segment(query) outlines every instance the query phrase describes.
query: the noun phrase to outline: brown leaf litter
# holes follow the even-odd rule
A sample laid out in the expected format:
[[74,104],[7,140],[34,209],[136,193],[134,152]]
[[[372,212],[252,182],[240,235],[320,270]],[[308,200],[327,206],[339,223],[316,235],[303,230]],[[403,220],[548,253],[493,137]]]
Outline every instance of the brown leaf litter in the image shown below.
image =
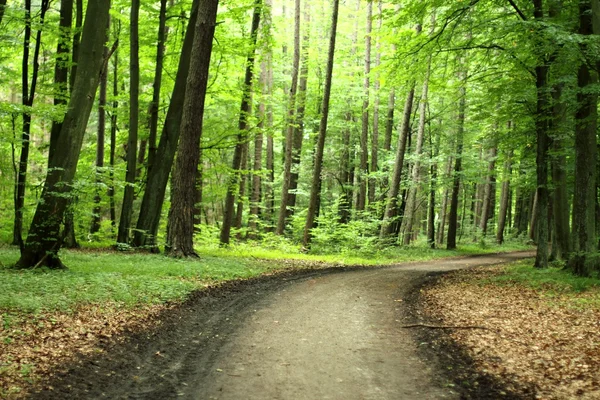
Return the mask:
[[[422,293],[428,318],[439,320],[440,324],[456,326],[480,326],[488,329],[463,329],[449,330],[450,339],[467,351],[479,373],[490,375],[500,382],[516,381],[517,386],[530,388],[536,399],[600,399],[600,308],[585,299],[600,297],[600,290],[596,289],[583,293],[553,294],[544,290],[535,290],[516,283],[498,285],[486,281],[490,276],[502,273],[502,267],[458,271],[441,277],[437,284],[423,289]],[[573,299],[579,299],[582,306],[575,307]]]

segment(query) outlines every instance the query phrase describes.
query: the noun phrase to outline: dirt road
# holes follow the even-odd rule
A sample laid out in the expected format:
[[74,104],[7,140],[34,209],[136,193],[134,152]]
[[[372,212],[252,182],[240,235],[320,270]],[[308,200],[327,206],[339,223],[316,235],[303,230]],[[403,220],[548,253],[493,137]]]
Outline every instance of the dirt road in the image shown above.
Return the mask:
[[531,256],[531,252],[506,254],[399,265],[385,268],[364,268],[317,270],[229,285],[220,289],[198,294],[177,310],[164,317],[165,323],[155,331],[133,335],[121,344],[109,346],[98,357],[77,360],[48,384],[53,388],[36,394],[34,398],[244,399],[458,399],[458,393],[441,378],[435,358],[424,359],[413,336],[400,326],[418,321],[418,315],[409,314],[404,304],[409,295],[423,283],[431,273],[473,266],[496,264]]

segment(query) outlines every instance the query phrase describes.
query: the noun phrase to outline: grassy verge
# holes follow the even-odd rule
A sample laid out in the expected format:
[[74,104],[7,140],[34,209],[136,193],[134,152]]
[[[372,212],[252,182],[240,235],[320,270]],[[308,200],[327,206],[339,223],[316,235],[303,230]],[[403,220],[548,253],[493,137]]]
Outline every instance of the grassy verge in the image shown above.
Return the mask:
[[15,270],[8,268],[18,260],[18,251],[14,248],[6,247],[0,248],[0,312],[16,312],[35,313],[43,311],[72,311],[81,305],[115,303],[126,306],[161,303],[180,300],[192,291],[219,281],[248,278],[281,269],[309,267],[315,264],[352,265],[383,265],[398,262],[417,260],[427,260],[452,256],[525,249],[524,245],[514,244],[501,247],[475,245],[465,246],[458,251],[432,250],[423,244],[402,249],[394,248],[351,254],[303,254],[299,248],[289,245],[280,249],[244,244],[225,249],[214,246],[199,248],[200,260],[179,260],[163,256],[138,253],[105,251],[94,249],[78,251],[61,251],[61,257],[70,270],[64,271],[50,271],[42,269],[31,271]]

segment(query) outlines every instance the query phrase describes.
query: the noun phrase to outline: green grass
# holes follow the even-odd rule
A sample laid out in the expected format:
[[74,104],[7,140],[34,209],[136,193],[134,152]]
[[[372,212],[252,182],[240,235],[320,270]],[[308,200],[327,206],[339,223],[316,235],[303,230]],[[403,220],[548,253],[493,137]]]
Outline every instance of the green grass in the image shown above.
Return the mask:
[[65,271],[52,271],[44,269],[31,270],[15,270],[9,267],[18,260],[18,249],[11,247],[0,247],[0,312],[16,312],[35,313],[58,310],[69,312],[81,305],[92,304],[115,303],[131,306],[181,300],[192,291],[212,283],[226,280],[247,278],[293,266],[288,260],[304,261],[295,265],[301,267],[308,262],[322,262],[339,265],[381,265],[412,260],[427,260],[462,255],[526,249],[523,245],[513,244],[502,247],[482,246],[477,244],[464,246],[458,251],[432,250],[423,244],[404,248],[388,248],[366,252],[350,251],[339,254],[303,254],[299,247],[288,243],[278,243],[278,247],[243,244],[222,248],[210,244],[198,248],[200,260],[180,260],[163,256],[131,252],[119,252],[90,249],[86,251],[61,251],[61,259],[70,268]]
[[506,267],[504,274],[491,278],[489,281],[499,283],[517,283],[535,289],[539,289],[561,293],[579,293],[587,291],[591,289],[600,288],[600,279],[593,277],[581,277],[573,275],[570,271],[562,268],[551,267],[544,269],[539,269],[533,268],[531,260],[524,260],[512,264]]

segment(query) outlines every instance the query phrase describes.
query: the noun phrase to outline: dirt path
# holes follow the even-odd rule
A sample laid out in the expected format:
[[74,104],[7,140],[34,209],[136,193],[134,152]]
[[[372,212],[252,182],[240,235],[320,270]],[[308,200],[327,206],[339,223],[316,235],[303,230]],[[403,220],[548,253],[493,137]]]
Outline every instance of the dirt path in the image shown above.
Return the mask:
[[407,314],[404,300],[425,281],[430,273],[474,266],[502,263],[525,257],[532,253],[506,254],[399,265],[385,268],[365,268],[318,270],[236,284],[198,295],[164,318],[164,323],[158,330],[130,336],[124,343],[108,346],[97,357],[77,360],[47,384],[53,388],[36,394],[33,398],[117,398],[250,399],[451,399],[460,397],[438,377],[436,360],[423,358],[411,333],[401,328],[402,324],[415,322],[418,316]]

